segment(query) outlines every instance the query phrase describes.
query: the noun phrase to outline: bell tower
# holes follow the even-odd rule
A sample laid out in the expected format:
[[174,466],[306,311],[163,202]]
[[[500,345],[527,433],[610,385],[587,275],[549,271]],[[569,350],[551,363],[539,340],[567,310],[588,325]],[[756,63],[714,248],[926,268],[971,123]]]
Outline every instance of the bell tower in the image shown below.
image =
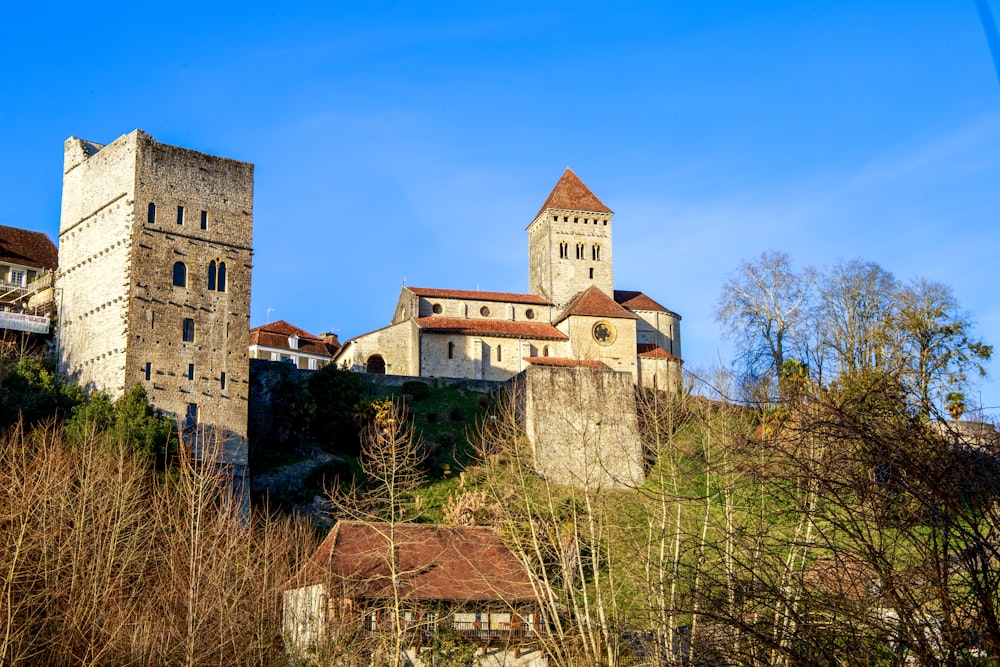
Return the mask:
[[527,229],[529,236],[529,292],[549,299],[560,309],[566,306],[576,295],[592,286],[599,287],[608,297],[613,297],[612,228],[613,211],[601,202],[571,169],[567,168]]

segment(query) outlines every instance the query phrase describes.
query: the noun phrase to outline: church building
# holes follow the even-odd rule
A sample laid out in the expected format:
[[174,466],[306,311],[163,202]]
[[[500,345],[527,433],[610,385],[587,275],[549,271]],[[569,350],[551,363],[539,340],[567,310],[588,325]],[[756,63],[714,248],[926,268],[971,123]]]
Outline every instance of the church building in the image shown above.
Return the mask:
[[527,229],[529,244],[529,294],[409,287],[403,286],[390,325],[346,341],[333,362],[356,371],[433,378],[455,378],[504,381],[533,365],[601,368],[630,373],[637,386],[667,390],[681,386],[680,316],[638,291],[615,290],[613,281],[612,210],[605,206],[568,167]]

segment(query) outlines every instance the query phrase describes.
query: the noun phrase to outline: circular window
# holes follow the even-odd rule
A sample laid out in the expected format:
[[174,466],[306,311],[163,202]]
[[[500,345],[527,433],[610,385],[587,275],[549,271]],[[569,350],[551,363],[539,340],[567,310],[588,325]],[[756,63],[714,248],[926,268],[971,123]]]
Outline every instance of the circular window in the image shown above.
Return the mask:
[[525,315],[527,319],[532,320],[535,318],[535,314],[534,310],[529,308],[525,311]]
[[602,345],[610,345],[614,343],[616,338],[616,331],[613,325],[610,322],[602,321],[595,324],[592,331],[592,334],[595,341]]
[[482,317],[489,317],[491,314],[490,308],[486,306],[482,306],[480,310],[480,313]]
[[443,309],[442,310],[442,305],[439,303],[434,303],[432,306],[432,312],[435,314],[441,314]]

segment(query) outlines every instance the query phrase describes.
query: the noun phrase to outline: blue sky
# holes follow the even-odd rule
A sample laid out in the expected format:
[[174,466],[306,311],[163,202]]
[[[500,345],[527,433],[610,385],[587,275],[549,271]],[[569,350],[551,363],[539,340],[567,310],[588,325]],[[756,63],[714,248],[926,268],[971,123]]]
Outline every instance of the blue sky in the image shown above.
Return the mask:
[[[728,361],[732,350],[720,337],[713,313],[722,282],[740,261],[770,249],[788,251],[800,266],[859,256],[879,263],[903,280],[920,275],[949,285],[978,322],[978,335],[1000,345],[1000,296],[997,291],[1000,208],[1000,87],[975,0],[928,2],[576,2],[564,2],[138,3],[38,3],[7,8],[0,75],[0,133],[6,156],[0,163],[0,223],[42,230],[57,239],[63,141],[72,134],[104,144],[138,126],[164,142],[256,163],[252,325],[280,317],[315,333],[333,329],[344,339],[388,323],[401,283],[427,287],[527,291],[526,226],[568,164],[615,213],[615,287],[642,290],[682,315],[685,364],[695,370]],[[972,398],[1000,415],[1000,362]],[[1000,16],[998,0],[977,0]]]

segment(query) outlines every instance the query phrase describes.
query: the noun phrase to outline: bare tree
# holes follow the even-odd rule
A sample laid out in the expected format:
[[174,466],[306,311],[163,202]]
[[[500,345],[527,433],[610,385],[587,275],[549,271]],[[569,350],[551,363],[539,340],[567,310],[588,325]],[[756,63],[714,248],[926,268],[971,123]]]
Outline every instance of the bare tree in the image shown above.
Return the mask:
[[723,327],[723,333],[735,342],[742,367],[750,374],[776,379],[790,353],[803,357],[807,331],[810,294],[813,283],[813,272],[809,269],[797,274],[792,268],[791,258],[787,253],[771,251],[763,253],[752,262],[743,262],[724,284],[716,310],[716,318]]

